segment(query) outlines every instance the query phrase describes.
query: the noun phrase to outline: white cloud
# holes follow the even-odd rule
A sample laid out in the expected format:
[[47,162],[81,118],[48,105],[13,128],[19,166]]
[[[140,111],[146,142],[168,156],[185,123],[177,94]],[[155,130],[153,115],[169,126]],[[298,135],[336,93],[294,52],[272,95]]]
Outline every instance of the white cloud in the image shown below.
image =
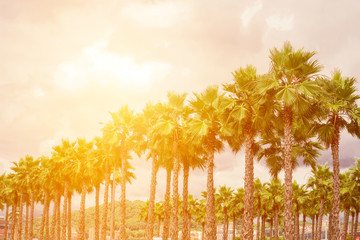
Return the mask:
[[37,97],[41,97],[45,96],[45,92],[39,87],[35,87],[33,91],[34,96]]
[[255,14],[261,10],[263,5],[262,5],[261,1],[256,1],[253,5],[253,6],[246,8],[244,12],[242,13],[241,18],[242,23],[243,27],[247,27],[252,19],[255,15]]
[[184,3],[177,1],[173,2],[169,1],[165,2],[159,2],[155,4],[151,3],[128,2],[123,8],[121,12],[122,15],[148,27],[168,28],[180,22],[188,16],[188,9]]
[[269,27],[280,31],[287,31],[293,29],[294,15],[284,16],[276,15],[272,15],[266,19],[266,22]]
[[75,91],[94,83],[97,86],[114,86],[128,89],[139,88],[140,86],[143,91],[150,86],[153,80],[164,77],[171,69],[171,65],[165,62],[149,61],[141,64],[137,64],[132,56],[121,56],[116,53],[107,51],[108,42],[101,40],[83,49],[81,56],[71,61],[62,62],[58,67],[54,74],[54,79],[57,86],[67,90]]

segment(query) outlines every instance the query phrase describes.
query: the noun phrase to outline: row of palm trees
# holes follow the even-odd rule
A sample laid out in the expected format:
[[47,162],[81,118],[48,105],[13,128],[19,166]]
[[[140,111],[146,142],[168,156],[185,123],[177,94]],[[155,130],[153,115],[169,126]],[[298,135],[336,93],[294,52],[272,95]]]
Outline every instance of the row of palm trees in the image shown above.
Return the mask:
[[[339,152],[340,130],[345,129],[355,136],[360,137],[359,124],[360,115],[356,101],[359,97],[355,88],[355,79],[343,77],[338,70],[329,78],[319,74],[321,67],[314,57],[315,53],[306,51],[302,49],[296,50],[286,41],[282,49],[273,48],[270,52],[271,69],[268,73],[259,75],[253,65],[238,69],[233,74],[234,78],[232,83],[224,84],[222,88],[211,86],[202,92],[194,94],[189,101],[186,94],[168,93],[168,102],[154,104],[148,103],[140,113],[136,113],[126,106],[121,107],[118,112],[111,112],[111,121],[103,124],[101,137],[95,137],[91,142],[81,138],[74,141],[63,140],[60,145],[54,147],[51,157],[41,157],[34,160],[29,156],[14,164],[12,173],[6,175],[10,194],[3,201],[14,210],[19,209],[19,219],[22,219],[24,200],[28,194],[31,207],[36,200],[44,204],[43,225],[40,237],[46,239],[50,236],[48,214],[50,202],[54,203],[53,223],[50,232],[54,240],[71,236],[70,218],[71,196],[76,191],[81,193],[81,204],[78,231],[80,240],[85,238],[85,196],[91,189],[95,189],[98,203],[100,184],[105,184],[104,198],[105,210],[102,216],[101,232],[96,230],[96,239],[104,239],[107,233],[107,217],[109,186],[112,181],[112,201],[114,197],[117,172],[121,189],[120,234],[121,239],[125,239],[125,216],[126,182],[132,178],[130,159],[136,154],[140,156],[145,155],[152,163],[151,174],[149,204],[146,231],[146,239],[151,240],[153,235],[155,200],[157,173],[160,167],[167,170],[164,212],[164,223],[163,240],[171,236],[172,240],[178,240],[179,171],[183,170],[183,196],[184,202],[183,225],[188,226],[189,217],[188,204],[188,176],[191,168],[204,168],[207,174],[205,228],[205,239],[216,239],[215,193],[214,188],[214,156],[228,145],[235,153],[244,148],[245,154],[244,210],[241,232],[242,239],[253,239],[254,193],[254,158],[265,159],[267,165],[272,166],[269,171],[275,177],[282,169],[285,173],[284,188],[284,238],[292,240],[294,235],[292,225],[293,213],[292,172],[300,160],[314,168],[322,147],[331,147],[334,167],[333,172],[332,216],[333,230],[332,239],[339,239],[340,184],[339,165]],[[22,220],[12,226],[18,230],[17,237],[21,239]],[[172,188],[172,202],[170,227],[170,193]],[[63,213],[61,221],[60,205],[63,196]],[[113,238],[114,228],[112,223],[109,235]],[[190,229],[186,227],[183,236],[187,236]],[[28,233],[32,235],[32,225]]]
[[[325,165],[318,165],[311,171],[311,175],[306,184],[300,185],[294,180],[292,184],[293,196],[293,217],[292,225],[295,239],[305,240],[305,233],[306,219],[310,218],[312,227],[311,234],[311,239],[321,240],[322,222],[323,217],[331,213],[332,203],[331,193],[333,189],[330,169],[326,163]],[[284,186],[278,177],[274,177],[269,182],[261,183],[260,179],[255,179],[254,184],[254,199],[253,206],[256,211],[254,218],[256,218],[256,224],[254,227],[256,234],[255,240],[264,240],[266,235],[265,233],[266,223],[270,235],[270,239],[279,239],[279,234],[284,218],[282,215],[284,211]],[[340,207],[344,214],[344,220],[341,236],[349,236],[351,240],[355,239],[356,236],[360,206],[360,159],[358,159],[355,166],[340,174],[341,186],[340,190],[342,199]],[[217,223],[222,223],[223,227],[222,234],[224,240],[228,239],[229,220],[233,222],[232,239],[235,239],[236,230],[236,222],[244,220],[244,188],[239,188],[235,191],[229,187],[224,186],[220,186],[215,194],[215,206]],[[206,194],[205,190],[202,194],[203,198],[196,199],[191,195],[188,196],[189,228],[195,224],[201,225],[204,233],[206,208]],[[160,201],[155,204],[154,216],[157,220],[156,235],[160,237],[160,229],[164,224],[164,211],[165,201]],[[147,221],[148,217],[149,201],[142,206],[139,216],[141,220]],[[183,216],[184,206],[182,199],[179,197],[179,217]],[[351,231],[348,232],[349,217],[351,213]],[[302,230],[301,235],[299,220],[302,214]],[[190,239],[190,233],[184,239]],[[183,224],[182,229],[187,228]],[[202,239],[205,239],[203,234]]]

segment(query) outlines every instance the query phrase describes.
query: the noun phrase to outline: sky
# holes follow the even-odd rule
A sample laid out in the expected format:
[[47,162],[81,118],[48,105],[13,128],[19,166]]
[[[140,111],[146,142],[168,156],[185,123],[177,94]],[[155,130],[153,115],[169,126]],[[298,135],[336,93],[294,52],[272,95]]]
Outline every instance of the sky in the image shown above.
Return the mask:
[[[101,123],[109,121],[110,112],[116,111],[124,104],[139,112],[148,102],[166,101],[167,92],[187,93],[200,92],[210,85],[232,82],[232,72],[251,63],[257,68],[259,73],[266,73],[269,69],[269,50],[275,47],[280,48],[285,41],[290,41],[294,47],[317,52],[316,57],[324,67],[322,73],[328,75],[337,67],[344,75],[360,79],[360,31],[357,25],[360,21],[360,2],[356,0],[342,1],[331,0],[305,1],[226,0],[222,1],[210,0],[185,1],[167,0],[108,0],[104,1],[94,0],[16,0],[10,1],[0,0],[0,172],[8,172],[12,162],[30,154],[36,157],[50,154],[52,146],[59,144],[62,138],[75,139],[79,137],[91,138],[101,134]],[[215,166],[214,180],[216,186],[225,185],[235,188],[243,187],[244,169],[244,156],[242,152],[235,154],[226,150],[215,156]],[[149,194],[150,164],[144,157],[133,159],[137,179],[127,187],[127,199],[147,200]],[[356,156],[360,156],[359,141],[346,134],[342,134],[340,148],[341,165],[343,169],[352,165]],[[197,197],[206,189],[206,174],[196,169],[190,176],[189,192]],[[301,165],[294,173],[294,179],[303,184],[310,175],[310,169]],[[165,191],[165,171],[159,170],[156,200],[161,200]],[[255,176],[266,182],[271,177],[262,162],[255,164]],[[331,164],[331,154],[326,150],[318,162]],[[94,206],[94,197],[90,193],[86,206]],[[79,196],[74,196],[74,208],[78,209]]]

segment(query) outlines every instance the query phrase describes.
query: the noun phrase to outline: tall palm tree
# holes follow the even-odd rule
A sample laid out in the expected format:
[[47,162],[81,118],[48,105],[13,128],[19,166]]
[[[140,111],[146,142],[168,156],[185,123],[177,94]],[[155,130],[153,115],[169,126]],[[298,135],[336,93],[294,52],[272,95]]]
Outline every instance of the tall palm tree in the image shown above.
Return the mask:
[[205,224],[206,206],[206,199],[203,198],[198,201],[198,202],[196,210],[195,222],[201,224],[202,228],[202,235],[201,239],[203,240],[205,239],[204,234],[205,236]]
[[171,226],[171,240],[178,240],[178,179],[180,167],[181,159],[180,150],[181,142],[183,139],[183,129],[187,115],[187,111],[185,105],[186,94],[177,94],[169,92],[167,96],[168,98],[168,102],[165,107],[167,108],[158,121],[156,128],[158,129],[161,137],[168,138],[171,145],[171,154],[174,162],[173,165],[173,182],[172,180],[173,188],[173,195],[172,193],[173,201],[172,217]]
[[296,181],[293,181],[292,186],[293,196],[293,200],[294,218],[294,229],[295,239],[300,239],[299,222],[299,218],[301,206],[304,204],[306,197],[306,192],[305,185],[300,186]]
[[[358,232],[357,231],[358,220],[359,216],[360,208],[360,159],[356,158],[356,161],[355,166],[350,168],[351,176],[352,179],[355,184],[356,182],[356,186],[354,187],[357,201],[355,202],[358,204],[354,204],[355,212],[355,222],[354,233]],[[355,236],[353,236],[353,239],[355,239]]]
[[223,240],[227,240],[228,234],[228,222],[229,224],[228,215],[228,211],[231,205],[232,195],[233,195],[233,191],[230,187],[226,187],[224,184],[224,186],[220,186],[219,189],[218,193],[216,193],[215,198],[218,206],[220,207],[223,214]]
[[254,205],[256,206],[257,218],[257,231],[256,240],[259,240],[260,238],[260,221],[262,205],[265,203],[262,203],[262,197],[264,189],[264,185],[261,183],[260,179],[256,178],[254,182]]
[[190,199],[188,193],[188,187],[190,167],[191,169],[199,168],[203,169],[204,165],[204,161],[202,157],[204,156],[204,148],[200,145],[198,140],[192,139],[192,141],[188,141],[192,138],[189,135],[188,126],[186,123],[183,127],[184,131],[183,140],[180,145],[180,150],[181,160],[183,167],[183,196],[182,194],[183,202],[183,215],[182,213],[183,220],[183,224],[182,239],[185,240],[190,239],[190,231],[191,219],[188,207],[188,199]]
[[233,230],[232,228],[233,234],[233,239],[235,239],[236,229],[236,224],[238,219],[241,218],[242,220],[244,209],[244,189],[242,188],[238,188],[234,193],[231,202],[231,206],[229,210],[229,215],[233,222]]
[[61,174],[60,179],[64,181],[64,193],[63,191],[64,199],[63,211],[62,222],[62,239],[67,239],[66,233],[68,221],[67,223],[67,206],[70,189],[71,180],[71,176],[74,175],[72,167],[73,163],[72,164],[73,159],[72,159],[75,142],[71,142],[66,139],[62,139],[61,144],[54,146],[52,154],[53,160],[57,162],[60,170],[61,169],[63,170],[58,172]]
[[100,208],[99,204],[100,196],[100,186],[103,182],[105,177],[104,165],[107,157],[107,154],[104,150],[104,145],[103,141],[104,140],[99,137],[95,137],[94,140],[94,154],[95,158],[94,161],[94,165],[92,171],[94,171],[93,178],[92,177],[93,184],[95,188],[95,240],[99,240],[100,238]]
[[91,170],[93,166],[94,159],[93,146],[93,141],[87,141],[83,138],[78,138],[75,145],[74,150],[74,163],[75,173],[77,180],[81,185],[80,191],[81,195],[80,209],[80,213],[78,221],[79,234],[78,237],[80,239],[85,239],[85,201],[88,190],[90,183],[91,174]]
[[[150,187],[150,194],[148,208],[147,207],[148,212],[146,220],[146,236],[145,236],[147,240],[152,240],[153,236],[154,218],[156,183],[157,174],[160,164],[160,157],[164,158],[165,155],[164,150],[167,143],[166,139],[160,138],[158,132],[157,123],[161,116],[164,110],[164,106],[160,103],[155,105],[149,104],[146,105],[145,109],[143,109],[142,114],[139,114],[136,119],[136,122],[138,122],[136,130],[137,136],[141,136],[138,140],[139,152],[144,152],[142,151],[148,150],[148,154],[147,159],[152,159],[152,165]],[[168,225],[167,220],[167,216],[165,216],[164,223],[165,228],[163,232],[167,233]],[[165,204],[165,214],[169,213],[168,212],[168,205]],[[167,169],[167,176],[169,176],[169,173]],[[170,199],[165,199],[166,203]],[[168,193],[168,187],[166,191]]]
[[339,219],[340,189],[339,166],[339,152],[340,132],[345,129],[354,136],[360,137],[359,123],[360,113],[358,106],[356,102],[360,97],[356,92],[355,78],[343,77],[339,70],[335,70],[330,80],[326,79],[321,79],[319,82],[322,87],[328,94],[323,99],[323,104],[325,112],[325,119],[318,125],[319,138],[326,146],[331,148],[333,161],[333,210],[332,208],[333,215],[332,224],[333,228],[332,235],[332,240],[339,239],[340,233]]
[[[105,138],[110,144],[114,149],[117,153],[117,157],[121,172],[122,176],[122,179],[126,179],[126,168],[129,154],[135,144],[134,139],[134,129],[133,125],[135,118],[133,110],[130,110],[127,105],[120,107],[119,112],[111,112],[112,121],[106,125],[103,129]],[[125,214],[126,212],[126,181],[122,181],[120,187],[121,185],[120,210],[120,238],[125,240],[126,236]]]
[[309,116],[308,113],[313,111],[312,106],[312,99],[321,92],[314,79],[321,69],[317,61],[313,59],[315,52],[309,52],[302,49],[294,50],[289,42],[286,41],[282,49],[273,48],[270,52],[271,66],[270,77],[261,82],[260,92],[266,92],[274,97],[275,101],[277,102],[276,106],[280,112],[277,116],[281,117],[281,122],[283,125],[284,168],[285,172],[284,213],[284,238],[288,240],[293,240],[292,227],[292,155],[293,121],[294,118],[298,119]]
[[236,152],[240,150],[243,145],[245,149],[245,182],[244,215],[242,223],[242,238],[249,239],[253,239],[253,202],[254,180],[254,171],[253,160],[255,152],[254,141],[255,137],[261,132],[259,131],[268,129],[267,125],[271,119],[272,111],[269,111],[271,105],[265,96],[260,95],[260,91],[257,90],[258,86],[257,85],[260,80],[261,76],[258,75],[254,66],[248,66],[245,68],[241,68],[233,73],[234,79],[234,83],[224,85],[224,89],[231,94],[232,102],[232,107],[227,120],[231,124],[233,136],[227,138],[229,144],[233,151]]
[[[33,175],[31,175],[35,173],[34,168],[38,166],[39,165],[39,161],[33,159],[33,157],[29,155],[26,155],[25,158],[21,158],[19,162],[13,162],[14,167],[13,165],[11,168],[15,173],[18,180],[19,185],[20,189],[20,206],[19,217],[20,221],[18,221],[18,238],[21,240],[22,238],[22,232],[23,206],[25,202],[26,204],[25,198],[27,194],[27,192],[32,191],[33,193],[33,187],[32,182],[35,179]],[[32,204],[34,204],[34,194],[32,194]],[[25,229],[27,229],[27,226],[25,226]]]
[[269,182],[271,183],[265,183],[266,186],[264,194],[265,201],[272,206],[274,219],[274,227],[275,231],[274,240],[278,240],[278,235],[279,229],[278,231],[279,221],[279,211],[283,203],[283,199],[282,197],[284,190],[283,183],[282,185],[280,181],[278,178],[274,178]]
[[311,173],[312,171],[313,176],[310,177],[307,184],[313,190],[318,194],[320,202],[319,220],[317,221],[319,222],[317,230],[316,229],[317,234],[315,237],[316,240],[320,240],[321,238],[322,225],[322,221],[324,209],[324,202],[326,198],[328,193],[331,192],[331,184],[332,182],[331,177],[331,173],[329,168],[326,163],[324,166],[318,165],[316,169],[312,169]]
[[223,135],[231,133],[224,124],[224,112],[228,107],[229,101],[226,101],[224,94],[219,91],[218,87],[208,87],[205,91],[199,94],[194,93],[195,97],[190,103],[191,108],[194,114],[193,118],[189,121],[189,127],[193,135],[199,137],[203,146],[205,147],[206,151],[205,160],[206,158],[207,182],[207,192],[206,203],[205,238],[208,239],[216,239],[216,225],[215,208],[214,185],[213,172],[214,174],[214,154],[221,151],[223,147],[223,143],[220,138]]
[[347,234],[350,211],[351,206],[355,200],[355,197],[353,193],[357,192],[353,189],[355,188],[356,184],[352,181],[351,176],[349,171],[347,171],[343,173],[340,173],[340,186],[341,202],[341,206],[344,211],[344,220],[343,229],[341,234],[345,239],[347,236]]

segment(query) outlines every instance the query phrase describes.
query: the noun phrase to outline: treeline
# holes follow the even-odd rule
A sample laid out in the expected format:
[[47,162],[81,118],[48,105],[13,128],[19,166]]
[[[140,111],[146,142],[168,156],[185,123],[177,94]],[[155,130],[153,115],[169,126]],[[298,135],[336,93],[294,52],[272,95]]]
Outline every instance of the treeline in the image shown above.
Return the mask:
[[[54,146],[51,155],[34,158],[28,155],[13,164],[11,172],[1,177],[1,202],[5,204],[7,221],[10,207],[12,211],[12,235],[17,239],[33,237],[33,208],[36,201],[44,205],[39,239],[71,239],[71,196],[76,192],[81,193],[80,213],[78,221],[78,239],[85,239],[85,206],[86,194],[93,189],[96,193],[95,222],[95,239],[105,240],[108,230],[113,240],[115,229],[114,191],[117,184],[121,187],[120,206],[120,239],[126,239],[126,186],[134,176],[131,164],[131,157],[136,154],[152,162],[151,173],[149,203],[146,228],[146,240],[152,240],[154,232],[154,216],[157,173],[160,167],[166,169],[166,189],[164,209],[164,226],[162,239],[178,240],[179,224],[179,170],[183,170],[183,210],[181,215],[183,239],[189,239],[190,229],[188,199],[188,180],[190,169],[203,168],[207,175],[204,239],[216,239],[216,201],[214,187],[214,156],[228,145],[234,153],[243,150],[245,154],[245,182],[241,232],[241,239],[253,239],[254,197],[254,159],[264,160],[269,168],[269,172],[274,178],[282,170],[285,174],[283,196],[283,230],[285,239],[292,240],[295,235],[293,207],[292,171],[301,161],[317,170],[317,160],[324,148],[331,148],[333,164],[333,186],[331,194],[331,240],[339,239],[340,233],[339,213],[340,209],[340,186],[339,153],[340,131],[345,130],[354,136],[359,137],[360,112],[356,101],[359,99],[354,78],[345,77],[336,69],[331,77],[320,73],[322,67],[315,58],[315,52],[293,48],[287,41],[281,49],[275,48],[270,50],[270,71],[260,75],[253,65],[233,71],[233,81],[222,86],[211,86],[199,93],[187,94],[168,93],[168,101],[155,104],[148,103],[141,112],[136,112],[123,105],[118,112],[112,112],[110,121],[102,125],[102,136],[89,140],[79,138],[74,141],[62,140],[61,144]],[[104,186],[104,210],[100,217],[99,204],[99,187]],[[55,206],[50,225],[49,207],[51,203]],[[107,226],[108,211],[110,207],[111,225]],[[173,202],[169,204],[171,190]],[[111,207],[107,202],[111,194]],[[29,221],[20,221],[25,217]]]

